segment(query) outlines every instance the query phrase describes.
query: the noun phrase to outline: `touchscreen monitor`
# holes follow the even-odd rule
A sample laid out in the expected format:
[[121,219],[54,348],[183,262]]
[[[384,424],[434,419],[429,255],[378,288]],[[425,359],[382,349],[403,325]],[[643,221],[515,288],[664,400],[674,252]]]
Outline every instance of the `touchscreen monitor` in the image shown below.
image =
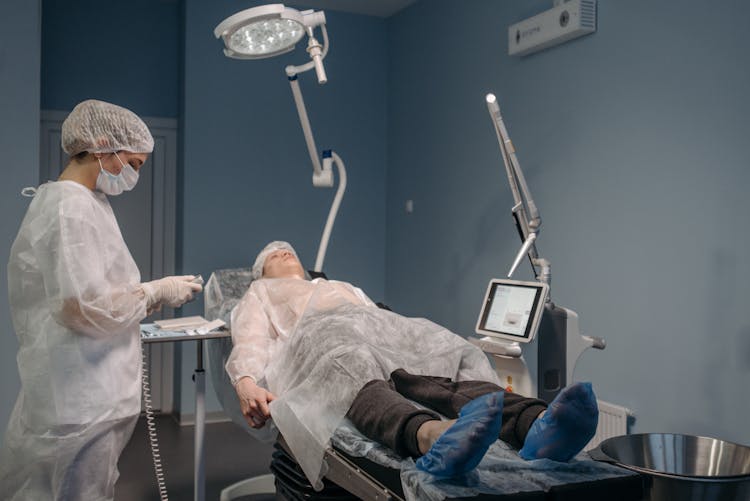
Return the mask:
[[492,279],[489,284],[478,320],[476,330],[478,334],[524,343],[530,342],[536,334],[544,307],[549,285],[541,282],[527,282],[508,279]]

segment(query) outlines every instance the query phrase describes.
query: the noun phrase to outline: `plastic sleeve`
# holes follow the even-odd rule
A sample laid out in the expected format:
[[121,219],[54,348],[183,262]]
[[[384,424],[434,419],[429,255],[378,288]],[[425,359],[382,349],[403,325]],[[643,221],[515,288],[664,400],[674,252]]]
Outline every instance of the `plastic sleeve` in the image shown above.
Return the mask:
[[43,273],[46,292],[53,316],[57,322],[77,332],[94,337],[109,337],[139,323],[146,315],[146,301],[144,293],[139,284],[137,268],[131,274],[122,259],[123,255],[133,261],[120,235],[104,231],[82,217],[65,216],[61,211],[57,226],[53,225],[49,232],[51,254],[39,258]]
[[352,287],[354,291],[358,298],[360,298],[366,306],[371,306],[376,307],[376,304],[365,294],[363,290],[358,287],[352,285],[351,288]]
[[242,377],[250,377],[256,383],[261,380],[269,359],[272,343],[275,337],[275,332],[259,298],[251,288],[231,312],[231,325],[233,348],[225,366],[226,371],[233,385]]

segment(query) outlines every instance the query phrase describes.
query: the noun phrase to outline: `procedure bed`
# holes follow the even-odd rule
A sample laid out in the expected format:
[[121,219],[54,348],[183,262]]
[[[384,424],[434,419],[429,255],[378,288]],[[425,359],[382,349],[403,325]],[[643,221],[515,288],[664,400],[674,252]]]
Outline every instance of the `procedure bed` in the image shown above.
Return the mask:
[[412,461],[397,457],[386,448],[362,436],[346,422],[339,429],[326,459],[329,469],[325,490],[316,493],[295,462],[282,438],[277,441],[271,465],[278,493],[291,500],[313,499],[322,500],[337,499],[476,500],[502,499],[525,500],[642,500],[643,488],[641,477],[624,470],[593,461],[585,453],[570,463],[558,463],[546,460],[527,462],[519,458],[515,452],[499,441],[489,451],[476,471],[462,479],[439,480],[416,469]]
[[[234,422],[262,441],[276,441],[271,466],[278,499],[320,501],[350,499],[383,500],[502,499],[529,500],[640,500],[644,492],[642,478],[633,472],[590,459],[586,453],[582,453],[569,463],[560,463],[548,460],[525,461],[512,449],[499,440],[495,442],[476,469],[461,479],[440,480],[416,469],[412,459],[399,457],[387,448],[364,437],[346,419],[337,429],[324,460],[324,490],[315,491],[296,462],[284,440],[271,426],[256,431],[247,426],[241,413],[235,392],[224,370],[224,364],[231,350],[231,341],[226,338],[208,341],[208,357],[213,384],[224,410]],[[206,286],[205,295],[205,315],[207,319],[220,318],[229,324],[231,310],[248,288],[251,280],[249,268],[214,271]]]

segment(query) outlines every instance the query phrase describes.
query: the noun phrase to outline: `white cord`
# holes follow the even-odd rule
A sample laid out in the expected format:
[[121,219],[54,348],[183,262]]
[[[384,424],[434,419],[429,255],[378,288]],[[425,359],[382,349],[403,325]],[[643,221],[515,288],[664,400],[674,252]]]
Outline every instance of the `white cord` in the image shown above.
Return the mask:
[[331,152],[335,164],[337,165],[339,177],[339,185],[336,194],[332,203],[322,237],[320,242],[315,264],[314,271],[321,273],[333,225],[346,188],[347,181],[345,165],[342,160],[335,152]]
[[154,466],[155,474],[161,501],[168,501],[167,491],[161,461],[154,417],[154,413],[152,408],[148,366],[148,361],[146,349],[146,345],[142,343],[142,382],[143,400],[145,409],[148,434]]

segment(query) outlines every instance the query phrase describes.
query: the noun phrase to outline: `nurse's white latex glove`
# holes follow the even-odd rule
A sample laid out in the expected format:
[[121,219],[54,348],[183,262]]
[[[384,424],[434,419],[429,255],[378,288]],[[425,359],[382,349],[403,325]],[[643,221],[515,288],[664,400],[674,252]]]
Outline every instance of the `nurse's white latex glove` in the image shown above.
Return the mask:
[[196,278],[194,275],[172,276],[140,284],[147,300],[147,309],[153,309],[160,305],[176,308],[193,299],[195,293],[201,292],[203,288],[201,284],[192,281]]
[[243,377],[237,383],[235,388],[239,398],[242,413],[250,426],[257,429],[262,428],[267,420],[271,417],[268,404],[276,398],[272,393],[259,386],[250,377]]

